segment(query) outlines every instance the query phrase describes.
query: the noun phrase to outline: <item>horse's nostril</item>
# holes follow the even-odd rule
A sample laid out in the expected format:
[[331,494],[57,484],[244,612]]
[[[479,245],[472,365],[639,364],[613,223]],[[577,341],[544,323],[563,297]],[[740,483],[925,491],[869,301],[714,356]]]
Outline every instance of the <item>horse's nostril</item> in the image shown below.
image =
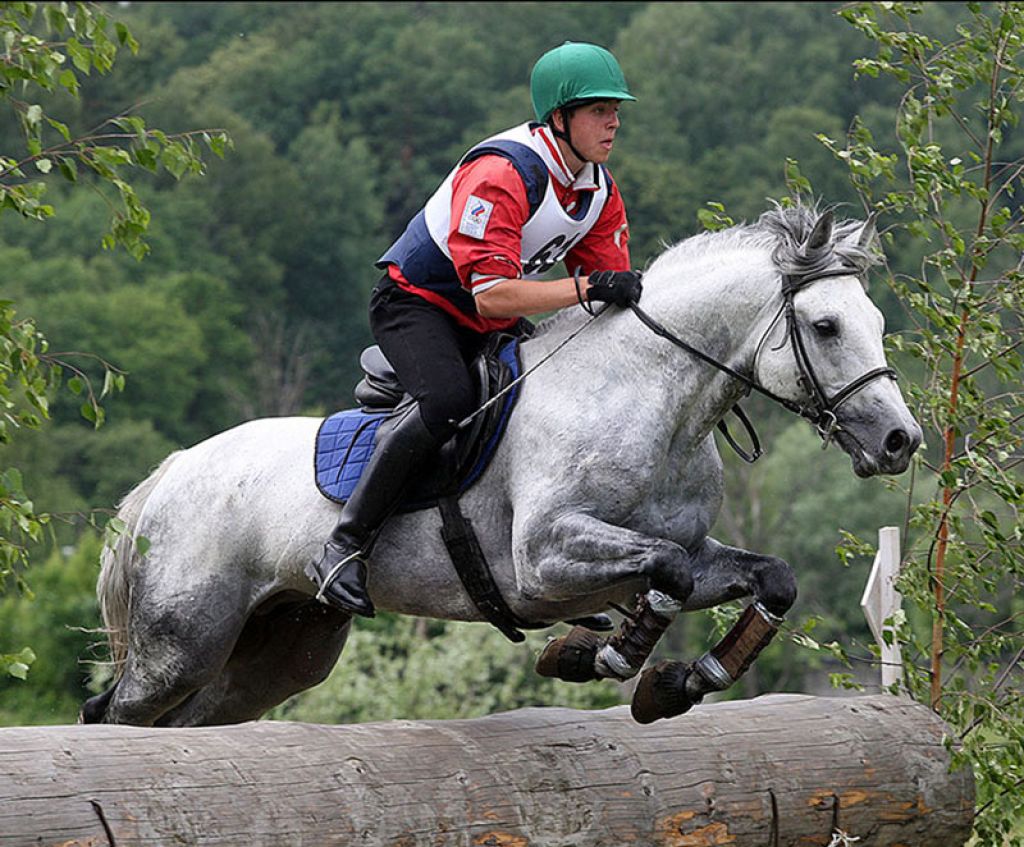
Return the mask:
[[900,428],[892,431],[888,436],[885,442],[885,447],[888,454],[893,455],[900,455],[906,450],[910,443],[910,439],[906,432]]

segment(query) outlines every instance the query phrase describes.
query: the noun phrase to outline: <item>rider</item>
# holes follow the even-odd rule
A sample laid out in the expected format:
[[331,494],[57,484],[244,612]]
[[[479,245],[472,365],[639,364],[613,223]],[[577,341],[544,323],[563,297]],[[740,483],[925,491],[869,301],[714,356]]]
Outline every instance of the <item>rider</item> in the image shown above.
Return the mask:
[[[622,198],[606,167],[619,124],[619,103],[633,99],[615,56],[595,44],[566,42],[541,56],[531,73],[531,98],[538,122],[526,123],[485,140],[469,150],[377,264],[386,271],[372,293],[369,306],[371,331],[404,388],[418,402],[381,440],[318,560],[310,562],[305,572],[319,586],[319,600],[357,615],[373,616],[374,608],[366,588],[365,556],[375,534],[400,499],[412,471],[456,433],[457,424],[475,410],[476,394],[468,366],[493,331],[514,331],[521,318],[577,304],[599,301],[628,306],[641,296],[641,273],[630,270],[627,218]],[[548,282],[538,278],[562,259],[573,275]]]

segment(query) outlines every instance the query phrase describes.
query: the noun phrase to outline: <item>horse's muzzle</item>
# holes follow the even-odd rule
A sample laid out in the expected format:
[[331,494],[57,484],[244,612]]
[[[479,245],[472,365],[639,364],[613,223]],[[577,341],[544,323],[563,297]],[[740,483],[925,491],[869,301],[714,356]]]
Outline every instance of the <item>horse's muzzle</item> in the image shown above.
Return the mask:
[[847,429],[841,429],[837,434],[836,439],[850,456],[854,471],[858,477],[864,478],[879,474],[896,475],[904,472],[907,468],[911,458],[922,442],[922,431],[915,421],[909,426],[901,426],[890,429],[878,440],[877,445],[871,443],[873,439],[862,438],[853,434]]

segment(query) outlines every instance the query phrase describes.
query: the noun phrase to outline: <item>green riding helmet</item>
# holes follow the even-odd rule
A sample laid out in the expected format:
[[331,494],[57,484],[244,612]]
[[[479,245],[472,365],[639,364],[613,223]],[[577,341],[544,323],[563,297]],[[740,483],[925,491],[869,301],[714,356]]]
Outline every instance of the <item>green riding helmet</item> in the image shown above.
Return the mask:
[[545,122],[556,109],[582,102],[596,100],[636,100],[629,92],[625,78],[615,57],[607,50],[597,45],[586,43],[566,42],[541,56],[536,63],[531,74],[531,98],[538,122]]

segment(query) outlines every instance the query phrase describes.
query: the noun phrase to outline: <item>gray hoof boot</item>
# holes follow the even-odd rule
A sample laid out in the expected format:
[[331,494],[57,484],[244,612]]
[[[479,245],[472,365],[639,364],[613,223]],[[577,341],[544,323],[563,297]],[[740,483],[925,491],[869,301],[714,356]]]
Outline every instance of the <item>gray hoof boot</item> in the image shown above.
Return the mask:
[[648,724],[663,718],[669,718],[684,714],[703,699],[702,695],[694,699],[687,690],[686,682],[692,671],[692,665],[674,661],[662,661],[643,672],[635,690],[631,705],[631,715],[639,724]]
[[340,545],[330,539],[325,545],[323,554],[320,559],[306,564],[305,573],[319,588],[315,599],[327,605],[345,612],[370,618],[375,616],[375,609],[366,589],[366,566],[359,550]]
[[603,642],[593,631],[576,625],[567,635],[548,642],[537,661],[535,668],[538,675],[570,682],[587,682],[601,678],[596,674],[595,661],[598,650]]

